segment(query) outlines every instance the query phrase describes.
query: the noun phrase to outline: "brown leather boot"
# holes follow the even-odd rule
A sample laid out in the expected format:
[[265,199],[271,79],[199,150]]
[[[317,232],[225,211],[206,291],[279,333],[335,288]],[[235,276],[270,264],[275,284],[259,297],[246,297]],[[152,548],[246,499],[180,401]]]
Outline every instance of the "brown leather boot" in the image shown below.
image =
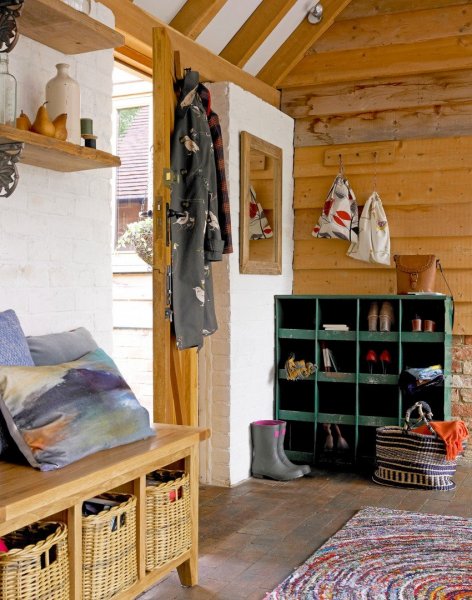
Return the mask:
[[382,303],[379,315],[379,326],[381,332],[387,332],[391,331],[391,325],[395,322],[394,313],[393,307],[391,302],[386,301]]
[[377,331],[377,326],[379,314],[379,309],[378,302],[374,300],[370,305],[367,318],[368,322],[368,331]]

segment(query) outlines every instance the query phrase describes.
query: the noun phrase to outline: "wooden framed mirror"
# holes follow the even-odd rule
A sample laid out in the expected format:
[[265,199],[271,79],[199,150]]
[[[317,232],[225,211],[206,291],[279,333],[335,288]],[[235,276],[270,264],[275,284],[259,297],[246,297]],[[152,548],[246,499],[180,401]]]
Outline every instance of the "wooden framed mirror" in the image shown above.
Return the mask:
[[243,131],[240,135],[241,148],[240,195],[240,272],[244,274],[281,274],[282,270],[282,149],[247,132]]

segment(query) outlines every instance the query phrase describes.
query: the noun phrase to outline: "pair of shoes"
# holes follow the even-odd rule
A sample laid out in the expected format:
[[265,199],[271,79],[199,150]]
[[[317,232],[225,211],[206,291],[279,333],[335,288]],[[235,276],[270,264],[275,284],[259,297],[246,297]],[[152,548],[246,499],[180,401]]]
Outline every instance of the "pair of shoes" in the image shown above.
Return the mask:
[[368,350],[365,359],[368,364],[368,370],[370,374],[374,373],[374,367],[378,360],[380,361],[383,375],[387,373],[387,368],[391,363],[391,356],[389,351],[385,349],[381,353],[378,358],[375,350]]
[[394,323],[394,312],[392,303],[388,301],[384,301],[381,306],[379,312],[379,305],[377,301],[373,301],[370,305],[367,317],[368,323],[368,331],[377,331],[377,325],[379,325],[379,331],[384,332],[391,330],[391,324]]
[[[326,423],[322,425],[326,435],[324,450],[333,450],[334,446],[334,439],[331,430],[331,424]],[[337,450],[348,450],[349,446],[347,442],[343,436],[342,437],[341,431],[338,425],[334,424],[333,426],[337,435],[337,439],[336,446]]]

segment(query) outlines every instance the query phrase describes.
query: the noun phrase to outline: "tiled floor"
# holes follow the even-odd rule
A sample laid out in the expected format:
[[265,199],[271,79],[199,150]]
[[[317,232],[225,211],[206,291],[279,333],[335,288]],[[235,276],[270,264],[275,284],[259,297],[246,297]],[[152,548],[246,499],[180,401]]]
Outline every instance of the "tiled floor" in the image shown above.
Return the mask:
[[200,540],[199,585],[192,588],[182,588],[175,572],[139,598],[139,600],[260,600],[344,524],[362,506],[381,506],[411,511],[472,517],[472,465],[461,465],[454,479],[457,485],[456,490],[451,492],[412,491],[380,486],[373,483],[366,477],[354,474],[319,471],[313,476],[286,483],[251,479],[234,488],[202,487],[200,494]]

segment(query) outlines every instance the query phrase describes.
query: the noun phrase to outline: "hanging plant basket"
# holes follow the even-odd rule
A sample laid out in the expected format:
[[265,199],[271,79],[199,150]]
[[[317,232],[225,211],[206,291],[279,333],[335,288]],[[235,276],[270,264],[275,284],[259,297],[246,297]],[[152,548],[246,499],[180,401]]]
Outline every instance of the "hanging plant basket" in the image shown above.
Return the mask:
[[151,267],[153,264],[153,220],[149,217],[144,218],[144,219],[128,224],[126,230],[118,241],[118,246],[123,247],[131,245],[139,257]]

